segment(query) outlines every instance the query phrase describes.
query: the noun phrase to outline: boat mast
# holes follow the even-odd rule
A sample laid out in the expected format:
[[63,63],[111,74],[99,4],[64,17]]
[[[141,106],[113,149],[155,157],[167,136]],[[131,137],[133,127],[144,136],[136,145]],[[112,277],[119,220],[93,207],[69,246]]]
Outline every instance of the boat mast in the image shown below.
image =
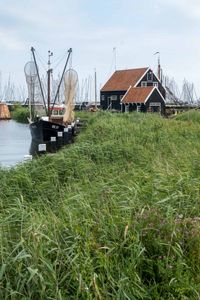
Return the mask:
[[51,93],[50,82],[51,72],[52,74],[51,64],[50,57],[53,56],[53,51],[52,53],[49,49],[48,54],[48,64],[47,79],[47,106],[48,104],[47,108],[48,112],[47,114],[50,118],[51,113],[50,109]]
[[53,109],[55,104],[60,90],[60,88],[64,75],[69,59],[72,52],[72,48],[71,47],[68,51],[68,55],[67,58],[62,74],[58,87],[56,93],[52,108],[53,111]]
[[41,81],[40,79],[38,67],[35,56],[35,50],[32,46],[31,49],[31,50],[33,57],[36,69],[36,71],[38,79],[41,92],[43,102],[46,113],[47,115],[47,111],[46,104],[43,91]]

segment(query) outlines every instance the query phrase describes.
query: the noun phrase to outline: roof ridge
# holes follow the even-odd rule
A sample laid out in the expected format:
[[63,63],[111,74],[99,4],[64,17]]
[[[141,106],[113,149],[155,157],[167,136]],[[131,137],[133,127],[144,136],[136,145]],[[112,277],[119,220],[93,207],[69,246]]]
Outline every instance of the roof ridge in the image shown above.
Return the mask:
[[124,69],[117,70],[114,72],[120,72],[127,71],[138,70],[147,69],[150,67],[142,67],[138,68]]

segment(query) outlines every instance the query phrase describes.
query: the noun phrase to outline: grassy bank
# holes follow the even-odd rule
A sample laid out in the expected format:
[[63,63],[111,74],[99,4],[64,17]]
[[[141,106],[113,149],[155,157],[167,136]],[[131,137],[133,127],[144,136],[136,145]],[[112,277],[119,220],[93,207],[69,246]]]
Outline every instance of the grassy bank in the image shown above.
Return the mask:
[[178,120],[182,121],[195,122],[200,123],[200,110],[198,109],[199,110],[195,109],[191,109],[193,110],[188,110],[187,112],[181,113],[175,116],[175,119]]
[[91,115],[87,129],[78,136],[76,143],[53,156],[45,156],[10,170],[0,170],[1,183],[0,188],[0,230],[1,244],[0,299],[160,299],[200,299],[200,220],[199,216],[200,180],[200,123],[191,121],[167,120],[148,114],[119,114],[99,113]]
[[13,109],[13,111],[11,111],[11,115],[12,119],[13,119],[18,122],[23,123],[28,123],[29,111],[27,107],[23,107],[20,105],[16,105]]

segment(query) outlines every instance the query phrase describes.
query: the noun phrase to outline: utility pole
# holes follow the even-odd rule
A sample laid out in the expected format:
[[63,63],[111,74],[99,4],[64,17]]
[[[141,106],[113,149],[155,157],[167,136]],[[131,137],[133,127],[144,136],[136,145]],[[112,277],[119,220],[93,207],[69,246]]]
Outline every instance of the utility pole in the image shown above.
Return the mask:
[[158,77],[161,82],[162,82],[161,68],[160,61],[160,54],[158,57]]
[[116,47],[113,48],[114,58],[114,71],[116,71],[117,65],[116,67],[117,63],[117,60]]
[[154,55],[158,55],[158,63],[157,74],[158,78],[161,82],[162,84],[162,76],[161,72],[162,72],[161,68],[160,59],[160,52],[156,52],[155,54],[154,52]]
[[95,91],[95,109],[97,109],[97,82],[96,69],[95,70],[94,77]]

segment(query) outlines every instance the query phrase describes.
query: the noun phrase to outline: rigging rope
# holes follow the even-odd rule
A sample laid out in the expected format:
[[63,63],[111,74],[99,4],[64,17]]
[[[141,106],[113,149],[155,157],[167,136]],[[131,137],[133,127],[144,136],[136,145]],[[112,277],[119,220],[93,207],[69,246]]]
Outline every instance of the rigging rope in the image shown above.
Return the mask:
[[45,62],[42,57],[40,57],[38,53],[35,51],[35,53],[42,66],[46,73],[47,71],[48,70]]
[[59,58],[52,63],[53,65],[56,61],[57,63],[54,67],[54,71],[62,61],[66,58],[66,54],[64,55],[61,57],[60,55],[60,58]]

